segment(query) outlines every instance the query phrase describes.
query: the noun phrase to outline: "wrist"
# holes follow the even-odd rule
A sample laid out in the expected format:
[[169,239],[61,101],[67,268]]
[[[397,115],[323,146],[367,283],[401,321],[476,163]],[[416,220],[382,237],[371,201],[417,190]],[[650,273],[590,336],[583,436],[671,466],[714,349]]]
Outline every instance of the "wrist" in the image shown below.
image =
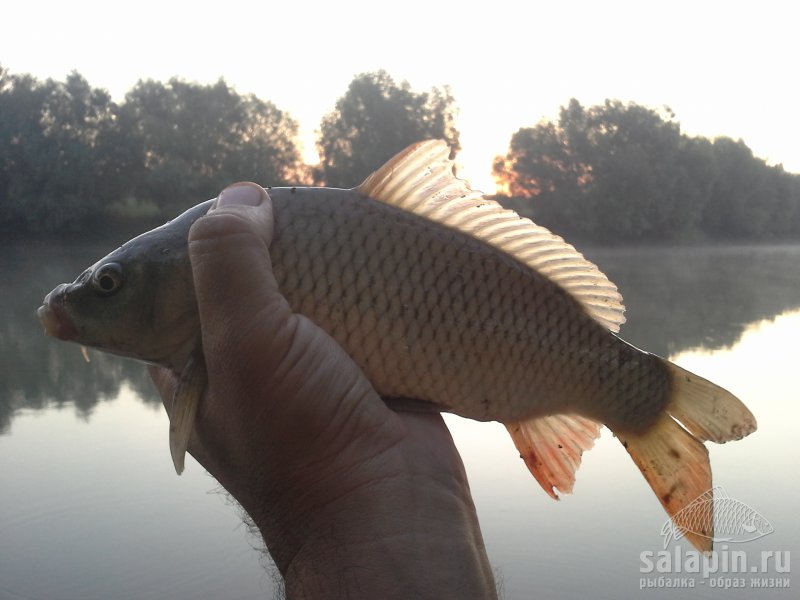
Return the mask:
[[[435,490],[428,488],[424,497],[404,497],[395,491],[379,505],[375,503],[375,491],[366,490],[365,503],[351,497],[337,510],[319,516],[317,529],[303,541],[282,571],[285,579],[287,598],[309,600],[317,598],[457,598],[489,598],[494,594],[494,582],[472,502],[441,489]],[[416,483],[414,492],[425,487]]]
[[352,434],[352,423],[330,427],[348,441],[344,444],[334,437],[303,441],[303,451],[283,451],[290,444],[274,434],[268,438],[275,446],[251,452],[249,459],[214,465],[219,481],[234,495],[256,524],[277,567],[284,578],[288,599],[340,598],[496,598],[496,592],[463,465],[441,416],[406,413],[390,414],[381,427]]
[[317,598],[490,598],[495,595],[493,578],[466,481],[445,483],[399,476],[366,485],[328,505],[290,520],[282,520],[278,529],[275,520],[257,522],[268,548],[285,580],[287,598],[309,600]]

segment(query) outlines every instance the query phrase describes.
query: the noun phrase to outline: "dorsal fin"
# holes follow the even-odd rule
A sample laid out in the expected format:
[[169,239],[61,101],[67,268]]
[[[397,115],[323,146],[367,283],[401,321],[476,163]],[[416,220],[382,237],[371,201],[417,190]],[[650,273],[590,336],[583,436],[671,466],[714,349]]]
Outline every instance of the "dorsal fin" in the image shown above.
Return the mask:
[[545,276],[571,294],[593,318],[613,332],[617,332],[625,319],[622,298],[616,287],[600,270],[560,237],[509,210],[505,209],[498,203],[471,189],[466,182],[455,177],[448,144],[440,140],[430,140],[412,145],[399,153],[366,179],[355,191],[374,199],[397,207],[459,230],[495,247]]

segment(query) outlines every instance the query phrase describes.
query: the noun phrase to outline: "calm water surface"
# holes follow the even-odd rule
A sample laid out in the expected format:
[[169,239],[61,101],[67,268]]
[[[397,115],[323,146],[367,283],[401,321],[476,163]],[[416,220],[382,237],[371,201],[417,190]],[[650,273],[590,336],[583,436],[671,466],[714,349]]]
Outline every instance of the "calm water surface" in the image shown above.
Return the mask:
[[[662,551],[665,513],[625,451],[607,431],[584,459],[573,495],[553,503],[530,477],[502,426],[447,417],[468,471],[485,538],[505,598],[797,598],[799,582],[789,573],[778,573],[772,561],[761,567],[762,552],[790,553],[798,560],[800,529],[796,508],[800,495],[800,455],[796,441],[800,414],[798,374],[800,329],[800,246],[755,247],[624,249],[586,251],[622,290],[629,311],[621,335],[633,344],[666,356],[732,390],[753,410],[759,421],[759,432],[742,441],[720,446],[709,444],[716,485],[769,520],[775,532],[748,543],[717,545],[719,558],[738,550],[746,556],[748,573],[703,573],[642,572],[641,553]],[[257,543],[213,480],[190,458],[184,476],[175,477],[167,446],[167,419],[142,365],[92,352],[92,363],[85,364],[77,347],[44,338],[33,314],[45,293],[60,282],[70,280],[114,245],[30,243],[4,246],[0,255],[0,295],[4,307],[0,329],[0,599],[246,599],[274,597],[274,583]],[[639,589],[660,574],[692,589]],[[777,578],[791,589],[753,590],[752,578]],[[686,541],[668,547],[674,562],[690,556]],[[715,584],[741,585],[744,589],[719,589]]]

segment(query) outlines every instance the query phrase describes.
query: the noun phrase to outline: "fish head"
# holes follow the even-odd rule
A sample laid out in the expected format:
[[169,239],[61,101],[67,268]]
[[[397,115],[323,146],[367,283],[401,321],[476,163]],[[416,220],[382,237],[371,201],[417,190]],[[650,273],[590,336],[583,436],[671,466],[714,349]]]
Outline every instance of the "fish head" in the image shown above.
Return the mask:
[[749,533],[756,534],[754,539],[774,532],[774,529],[772,525],[764,516],[754,510],[750,521],[745,529]]
[[188,250],[188,233],[192,223],[206,212],[213,201],[209,201],[193,208],[165,225],[136,237],[83,271],[74,282],[60,284],[47,295],[37,313],[46,333],[53,337],[112,353],[179,370],[193,350],[199,346],[200,328]]

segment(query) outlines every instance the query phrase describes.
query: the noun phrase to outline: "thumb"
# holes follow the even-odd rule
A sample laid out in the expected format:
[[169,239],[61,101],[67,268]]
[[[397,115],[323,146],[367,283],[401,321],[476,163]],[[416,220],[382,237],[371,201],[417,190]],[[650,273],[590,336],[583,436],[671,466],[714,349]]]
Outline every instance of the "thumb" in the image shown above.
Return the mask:
[[273,274],[270,251],[273,233],[273,205],[266,191],[252,183],[239,183],[225,189],[207,215],[196,221],[189,233],[189,249],[202,334],[203,351],[208,375],[208,401],[199,407],[195,431],[207,456],[224,457],[215,470],[220,473],[237,465],[253,465],[258,456],[266,456],[273,473],[306,473],[304,482],[322,480],[324,474],[339,473],[374,457],[377,452],[393,445],[402,431],[396,416],[388,410],[358,366],[337,342],[307,317],[293,313]]
[[218,366],[245,372],[248,364],[231,364],[233,356],[242,363],[248,357],[270,358],[265,353],[280,356],[291,335],[281,335],[291,323],[291,309],[279,291],[272,269],[269,251],[274,229],[272,203],[266,191],[255,183],[243,182],[234,184],[224,189],[209,212],[195,223],[189,232],[189,250],[202,331],[203,347],[210,375],[219,371]]

